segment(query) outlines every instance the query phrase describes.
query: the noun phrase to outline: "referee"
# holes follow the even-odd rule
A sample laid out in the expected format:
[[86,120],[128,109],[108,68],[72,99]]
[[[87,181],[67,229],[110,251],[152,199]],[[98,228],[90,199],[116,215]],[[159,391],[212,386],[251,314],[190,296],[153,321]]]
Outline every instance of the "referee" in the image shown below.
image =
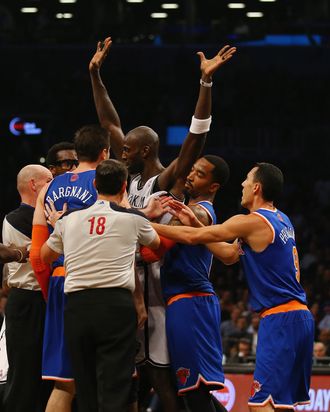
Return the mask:
[[50,263],[57,258],[60,253],[65,255],[66,276],[64,290],[68,297],[65,312],[65,332],[72,360],[74,376],[76,381],[79,412],[123,412],[127,407],[132,374],[134,366],[136,326],[137,322],[132,293],[135,287],[134,278],[134,257],[137,242],[155,248],[159,247],[159,238],[145,217],[138,211],[120,207],[127,185],[127,169],[122,163],[115,160],[105,160],[96,169],[95,186],[98,192],[98,199],[94,205],[86,209],[73,212],[66,215],[56,223],[55,230],[41,250],[41,256],[43,260]]

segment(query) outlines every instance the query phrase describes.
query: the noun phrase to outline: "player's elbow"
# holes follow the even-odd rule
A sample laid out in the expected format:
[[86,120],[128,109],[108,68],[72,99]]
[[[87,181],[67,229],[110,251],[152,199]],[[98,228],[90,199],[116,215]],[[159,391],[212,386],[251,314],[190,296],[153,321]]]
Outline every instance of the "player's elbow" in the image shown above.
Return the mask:
[[152,242],[148,245],[148,246],[150,249],[155,250],[159,248],[160,244],[160,239],[158,235],[156,235]]

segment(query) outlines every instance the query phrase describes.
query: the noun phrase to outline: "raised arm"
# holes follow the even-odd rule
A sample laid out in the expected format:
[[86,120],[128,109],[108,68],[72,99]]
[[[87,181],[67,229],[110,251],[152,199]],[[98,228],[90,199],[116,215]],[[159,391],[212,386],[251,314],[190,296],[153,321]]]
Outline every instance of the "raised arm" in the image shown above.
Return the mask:
[[100,73],[100,69],[108,53],[112,43],[111,37],[107,37],[103,42],[98,42],[96,51],[89,65],[89,69],[93,92],[94,101],[99,120],[102,127],[110,132],[111,138],[111,147],[117,159],[121,160],[124,138],[124,134],[122,130],[119,116],[110,98],[106,88],[102,81]]
[[205,143],[206,134],[210,127],[211,119],[211,97],[212,77],[215,72],[232,57],[236,51],[236,47],[231,47],[227,45],[223,48],[211,59],[206,59],[203,52],[198,52],[200,59],[200,66],[201,74],[199,94],[189,132],[181,148],[178,158],[173,161],[160,175],[158,179],[158,183],[161,190],[166,190],[171,189],[174,183],[179,179],[185,179],[193,165],[200,155]]

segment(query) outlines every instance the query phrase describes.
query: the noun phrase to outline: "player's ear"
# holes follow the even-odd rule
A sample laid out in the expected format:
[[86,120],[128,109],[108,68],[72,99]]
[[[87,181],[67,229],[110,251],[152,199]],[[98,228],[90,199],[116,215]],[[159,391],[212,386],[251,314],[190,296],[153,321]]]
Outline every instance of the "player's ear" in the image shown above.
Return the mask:
[[96,189],[96,182],[94,177],[93,181],[93,185]]
[[214,193],[218,190],[219,190],[220,186],[220,184],[215,182],[214,182],[210,185],[209,190],[209,192],[213,194]]
[[125,181],[122,186],[120,192],[121,193],[125,193],[127,186],[127,181]]
[[260,193],[262,188],[260,183],[258,182],[256,182],[255,184],[254,182],[253,193],[256,194]]
[[147,145],[143,147],[142,152],[142,157],[145,158],[149,155],[150,150],[150,146],[148,145]]

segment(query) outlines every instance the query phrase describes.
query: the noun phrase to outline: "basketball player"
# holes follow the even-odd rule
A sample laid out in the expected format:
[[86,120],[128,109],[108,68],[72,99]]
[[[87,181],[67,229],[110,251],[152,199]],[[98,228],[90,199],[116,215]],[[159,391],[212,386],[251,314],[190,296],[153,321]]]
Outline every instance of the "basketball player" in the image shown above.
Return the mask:
[[137,242],[157,248],[159,244],[159,238],[147,219],[137,211],[120,207],[126,188],[127,180],[127,168],[121,162],[114,160],[106,160],[96,167],[95,183],[98,193],[98,201],[91,207],[66,215],[56,223],[55,230],[41,249],[41,257],[48,262],[56,260],[60,254],[64,254],[66,274],[64,291],[67,295],[67,305],[65,311],[66,335],[70,350],[77,389],[78,408],[80,412],[103,411],[122,412],[127,408],[132,372],[134,368],[136,328],[136,315],[132,295],[134,288],[134,261]]
[[68,209],[79,209],[91,205],[96,201],[97,195],[93,182],[95,175],[95,167],[103,160],[109,158],[109,134],[99,126],[85,126],[76,132],[74,142],[80,166],[72,172],[68,172],[56,177],[45,190],[40,193],[34,215],[33,226],[32,246],[30,256],[33,267],[44,294],[48,301],[47,306],[43,353],[43,362],[42,371],[43,379],[55,380],[54,389],[49,399],[46,410],[48,412],[64,412],[71,411],[71,404],[75,391],[71,365],[64,339],[64,312],[65,296],[63,291],[65,271],[63,265],[63,256],[59,257],[52,265],[52,275],[49,279],[49,273],[46,266],[40,261],[40,247],[48,238],[51,227],[47,227],[44,211],[45,204],[54,204],[56,210],[62,211],[66,203]]
[[46,164],[49,169],[53,175],[55,177],[59,175],[75,169],[78,165],[77,155],[73,143],[64,141],[55,144],[50,148],[47,154],[46,160]]
[[[145,207],[147,200],[151,194],[160,191],[169,191],[178,180],[184,181],[194,162],[199,156],[204,144],[206,134],[209,130],[211,121],[211,98],[212,76],[218,68],[232,57],[237,49],[226,46],[212,59],[206,59],[203,53],[199,51],[201,74],[199,94],[190,130],[182,146],[178,157],[166,168],[162,165],[158,156],[159,140],[157,133],[147,126],[140,126],[128,132],[126,137],[122,131],[120,119],[109,96],[100,76],[100,69],[104,60],[108,53],[112,42],[110,36],[102,43],[98,43],[97,50],[89,65],[95,104],[101,125],[111,132],[112,140],[112,148],[117,158],[124,161],[131,176],[128,192],[128,199],[132,207],[141,208]],[[147,266],[137,261],[138,270],[141,282],[144,286],[146,305],[148,309],[148,319],[145,325],[145,332],[138,337],[142,343],[140,352],[137,358],[138,364],[146,364],[151,382],[155,390],[159,394],[164,411],[174,412],[178,410],[176,397],[170,381],[169,362],[165,331],[165,309],[159,280],[160,274],[158,262]],[[182,196],[181,192],[172,192],[173,195]]]
[[[43,411],[41,398],[42,388],[41,372],[42,346],[46,306],[39,286],[30,263],[20,261],[8,263],[6,283],[10,290],[6,307],[6,336],[7,352],[9,367],[4,399],[5,410],[9,412],[19,412],[23,410],[27,412],[39,412]],[[20,206],[6,215],[3,224],[2,236],[5,244],[15,244],[25,248],[31,245],[33,215],[38,195],[43,186],[52,181],[52,174],[48,169],[40,165],[31,164],[22,168],[17,175],[17,187],[21,200]]]
[[[289,218],[275,207],[274,203],[282,191],[283,181],[282,172],[274,165],[267,163],[258,163],[249,172],[243,184],[241,205],[249,210],[249,215],[236,215],[220,225],[199,228],[183,227],[177,228],[154,224],[154,226],[159,233],[178,242],[190,244],[201,244],[239,239],[240,255],[250,292],[250,303],[252,308],[260,314],[261,319],[259,328],[254,377],[250,398],[248,403],[250,412],[292,411],[296,405],[309,403],[309,390],[312,362],[314,330],[314,320],[306,305],[306,295],[300,284],[299,263],[294,230]],[[172,207],[176,208],[176,215],[185,222],[189,221],[195,225],[200,225],[189,211],[179,203],[172,202]],[[222,245],[214,243],[211,250],[217,256],[222,253]]]
[[[166,310],[166,331],[172,371],[177,380],[178,395],[184,395],[189,412],[215,412],[214,402],[209,391],[223,388],[224,376],[222,366],[222,350],[220,330],[220,315],[219,300],[215,293],[209,278],[212,260],[212,253],[203,245],[190,246],[177,244],[166,253],[161,270],[161,280],[163,295],[167,303]],[[188,208],[192,211],[205,226],[216,224],[216,217],[212,203],[217,192],[227,181],[229,177],[229,168],[227,164],[222,158],[212,155],[206,155],[196,162],[187,178],[185,185],[185,191],[189,198]],[[158,251],[153,253],[146,248],[140,248],[144,260],[156,255]],[[233,252],[231,244],[227,248],[230,259]],[[181,224],[175,218],[168,223],[174,225]]]

